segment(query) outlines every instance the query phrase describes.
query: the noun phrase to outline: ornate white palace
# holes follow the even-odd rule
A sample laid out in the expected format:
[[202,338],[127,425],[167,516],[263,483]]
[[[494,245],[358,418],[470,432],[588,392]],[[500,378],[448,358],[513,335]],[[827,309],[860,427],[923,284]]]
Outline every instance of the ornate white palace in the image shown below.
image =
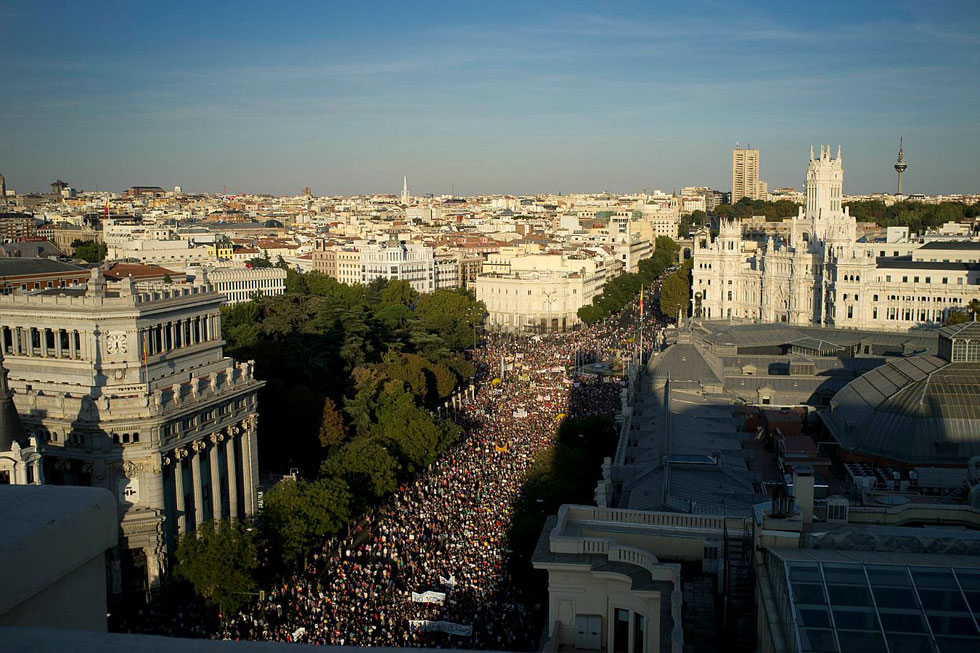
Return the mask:
[[[32,294],[0,296],[0,343],[12,393],[23,427],[22,434],[10,431],[8,447],[35,470],[12,474],[9,482],[96,486],[108,489],[117,496],[120,524],[119,546],[110,552],[113,592],[148,590],[158,584],[179,534],[191,531],[207,520],[248,516],[256,511],[258,475],[256,436],[257,393],[263,383],[253,377],[252,362],[239,363],[223,355],[219,309],[223,297],[208,283],[135,287],[131,279],[109,284],[97,268],[85,288],[55,288]],[[35,444],[41,459],[24,457]],[[0,387],[0,409],[8,393]]]
[[792,221],[788,240],[770,238],[763,244],[744,238],[739,220],[722,220],[717,238],[712,239],[707,231],[700,231],[694,236],[692,299],[692,315],[709,319],[743,318],[769,322],[902,331],[919,326],[941,324],[950,310],[963,307],[980,294],[980,242],[902,243],[901,248],[888,242],[857,240],[856,221],[842,205],[843,173],[841,151],[833,158],[829,146],[821,146],[817,157],[811,148],[806,177],[806,203]]

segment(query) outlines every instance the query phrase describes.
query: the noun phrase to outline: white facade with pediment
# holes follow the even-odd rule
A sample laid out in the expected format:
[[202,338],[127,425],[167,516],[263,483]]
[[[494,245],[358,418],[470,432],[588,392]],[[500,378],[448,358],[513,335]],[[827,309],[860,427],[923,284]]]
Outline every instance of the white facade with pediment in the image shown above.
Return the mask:
[[692,283],[692,315],[708,319],[743,319],[794,324],[902,331],[916,327],[941,324],[950,310],[961,308],[980,295],[980,246],[974,243],[962,243],[960,258],[928,256],[923,253],[932,245],[902,246],[912,255],[901,255],[888,243],[858,241],[855,219],[843,205],[843,171],[840,147],[833,158],[830,146],[821,146],[817,156],[811,149],[806,175],[806,202],[792,222],[788,240],[770,238],[762,244],[744,238],[739,220],[722,220],[717,237],[713,238],[704,230],[694,236]]
[[118,592],[153,588],[166,568],[178,536],[211,519],[245,517],[257,509],[258,464],[256,439],[257,393],[263,383],[254,378],[252,362],[237,362],[223,355],[219,309],[223,298],[211,285],[134,287],[131,279],[109,284],[96,269],[86,289],[56,289],[39,294],[0,296],[0,342],[14,400],[25,431],[37,441],[43,463],[43,483],[106,487],[118,497],[121,545],[111,553],[114,589]]

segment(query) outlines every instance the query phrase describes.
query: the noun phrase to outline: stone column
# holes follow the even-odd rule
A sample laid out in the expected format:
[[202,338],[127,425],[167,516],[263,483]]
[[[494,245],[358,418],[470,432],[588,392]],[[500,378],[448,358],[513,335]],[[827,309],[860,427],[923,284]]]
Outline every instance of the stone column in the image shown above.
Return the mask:
[[191,460],[192,466],[194,501],[194,510],[195,526],[200,525],[203,521],[203,490],[201,482],[201,470],[200,463],[201,443],[195,441],[192,445],[193,452]]
[[218,464],[218,434],[211,435],[211,443],[209,449],[210,472],[212,503],[212,519],[216,521],[222,518],[221,509],[221,493],[220,478]]
[[183,478],[181,450],[174,450],[174,474],[175,492],[177,516],[178,533],[183,535],[186,531],[186,521]]
[[229,515],[232,520],[238,518],[237,487],[237,472],[235,456],[235,438],[229,434],[226,440],[226,458],[228,485],[229,503]]
[[71,359],[76,359],[78,356],[78,352],[76,348],[75,341],[75,330],[68,330],[69,346],[69,354]]
[[248,429],[244,428],[242,432],[241,442],[243,467],[243,477],[242,482],[243,486],[244,504],[243,508],[246,515],[250,515],[254,514],[256,508],[255,503],[255,495],[256,485],[253,481],[252,446]]
[[47,343],[47,328],[38,328],[39,337],[39,341],[41,352],[41,357],[46,358],[48,354]]
[[63,353],[61,341],[61,337],[62,329],[58,329],[54,331],[55,356],[59,359],[63,357]]

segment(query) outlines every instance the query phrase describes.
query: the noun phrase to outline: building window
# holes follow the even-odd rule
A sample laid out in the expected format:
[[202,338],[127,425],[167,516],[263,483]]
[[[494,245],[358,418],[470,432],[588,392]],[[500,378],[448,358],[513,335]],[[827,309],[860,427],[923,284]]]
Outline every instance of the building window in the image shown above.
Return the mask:
[[828,506],[828,520],[843,521],[847,521],[848,505],[836,505],[832,504]]
[[614,622],[613,653],[630,653],[629,648],[630,624],[630,611],[618,608],[615,609]]

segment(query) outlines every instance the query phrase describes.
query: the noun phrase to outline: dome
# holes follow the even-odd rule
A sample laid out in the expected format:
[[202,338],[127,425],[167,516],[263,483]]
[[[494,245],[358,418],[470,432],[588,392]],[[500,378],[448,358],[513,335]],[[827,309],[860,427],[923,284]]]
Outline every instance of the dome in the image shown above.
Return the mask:
[[889,362],[855,379],[834,396],[828,409],[819,414],[825,425],[845,450],[909,464],[965,465],[969,458],[980,455],[980,362],[951,363],[944,357],[920,355]]

